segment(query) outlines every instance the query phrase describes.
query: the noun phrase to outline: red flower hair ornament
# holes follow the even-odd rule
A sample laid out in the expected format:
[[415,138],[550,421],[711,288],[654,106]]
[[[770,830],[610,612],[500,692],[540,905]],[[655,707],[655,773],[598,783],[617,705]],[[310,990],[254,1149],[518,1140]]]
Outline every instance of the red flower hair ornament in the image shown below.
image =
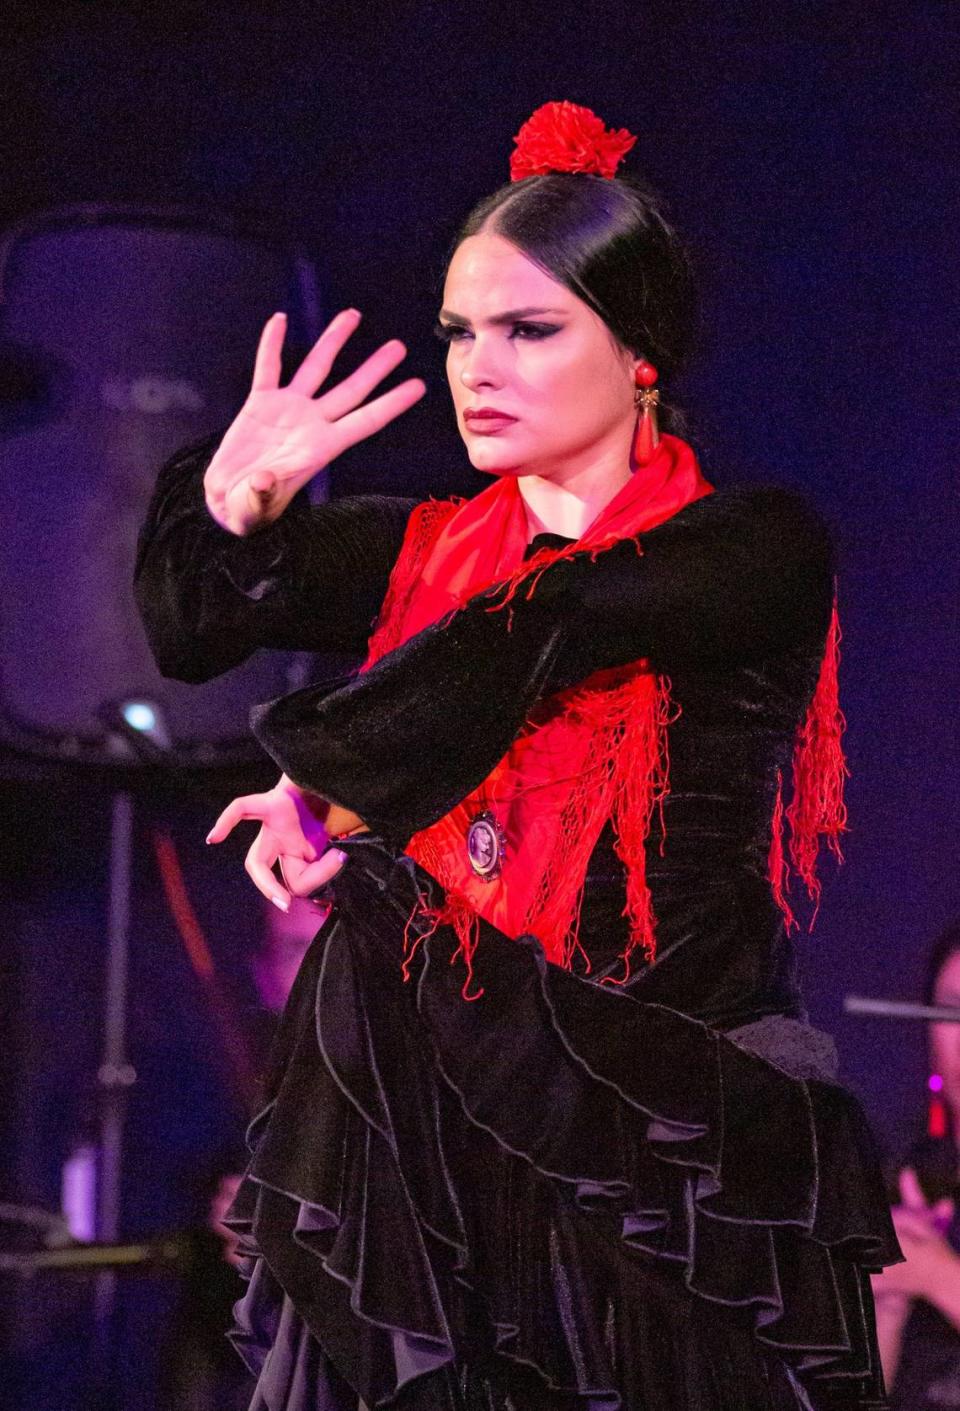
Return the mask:
[[514,139],[516,148],[511,157],[510,174],[512,181],[555,172],[589,173],[612,179],[621,160],[637,141],[636,137],[625,129],[607,129],[602,120],[588,108],[566,101],[547,103],[538,108],[524,124]]

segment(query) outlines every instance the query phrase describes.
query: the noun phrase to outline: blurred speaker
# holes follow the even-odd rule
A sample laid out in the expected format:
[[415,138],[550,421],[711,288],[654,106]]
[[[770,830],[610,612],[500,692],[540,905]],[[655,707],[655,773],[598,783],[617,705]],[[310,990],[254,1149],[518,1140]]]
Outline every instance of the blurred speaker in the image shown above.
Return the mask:
[[159,717],[181,762],[200,765],[241,762],[255,753],[246,729],[249,704],[282,693],[303,678],[303,663],[290,654],[264,653],[220,680],[198,687],[163,681],[152,663],[132,598],[131,581],[137,532],[159,467],[177,449],[227,425],[247,393],[260,328],[272,311],[288,310],[291,345],[303,349],[319,334],[320,314],[314,268],[294,249],[247,226],[165,209],[96,206],[48,211],[0,234],[0,433],[4,492],[0,523],[0,743],[33,756],[125,765],[137,758],[102,718],[107,703],[132,699],[147,702]]

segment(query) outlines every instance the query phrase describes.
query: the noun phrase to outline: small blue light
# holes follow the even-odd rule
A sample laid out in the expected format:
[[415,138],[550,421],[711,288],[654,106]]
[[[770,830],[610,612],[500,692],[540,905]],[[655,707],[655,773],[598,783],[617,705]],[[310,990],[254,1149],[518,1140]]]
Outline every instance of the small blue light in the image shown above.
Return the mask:
[[140,732],[148,732],[156,728],[157,722],[154,710],[147,704],[143,702],[130,702],[123,706],[123,716],[127,724],[132,728]]

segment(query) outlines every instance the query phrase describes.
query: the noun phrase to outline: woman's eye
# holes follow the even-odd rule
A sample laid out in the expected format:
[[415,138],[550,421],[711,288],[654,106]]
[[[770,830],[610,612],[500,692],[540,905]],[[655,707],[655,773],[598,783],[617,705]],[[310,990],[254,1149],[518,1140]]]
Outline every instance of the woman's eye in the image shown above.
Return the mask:
[[470,335],[470,331],[464,326],[437,322],[434,327],[435,336],[445,343],[459,342]]
[[[510,339],[519,339],[525,341],[536,341],[545,339],[560,331],[559,326],[551,324],[520,321],[512,326],[509,335]],[[447,344],[465,341],[473,337],[472,330],[463,325],[438,322],[434,325],[434,332],[437,338]]]
[[542,340],[558,332],[560,328],[556,325],[541,323],[519,322],[513,325],[511,337],[527,340]]

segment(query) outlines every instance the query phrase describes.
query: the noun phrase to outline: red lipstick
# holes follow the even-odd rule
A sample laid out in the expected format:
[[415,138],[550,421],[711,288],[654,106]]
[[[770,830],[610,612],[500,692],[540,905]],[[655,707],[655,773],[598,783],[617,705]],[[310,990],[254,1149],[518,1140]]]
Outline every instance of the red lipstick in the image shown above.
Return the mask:
[[492,408],[485,408],[471,409],[464,412],[464,421],[467,426],[474,434],[483,435],[490,435],[507,428],[516,422],[516,418]]

